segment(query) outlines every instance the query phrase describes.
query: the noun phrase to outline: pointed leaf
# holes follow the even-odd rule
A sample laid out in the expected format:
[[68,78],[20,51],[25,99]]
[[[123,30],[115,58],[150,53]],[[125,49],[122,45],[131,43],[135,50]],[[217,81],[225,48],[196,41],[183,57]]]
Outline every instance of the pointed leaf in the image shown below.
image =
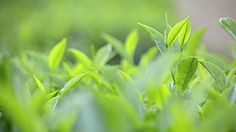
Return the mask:
[[178,38],[179,42],[181,46],[182,49],[185,43],[186,44],[189,38],[191,33],[191,28],[190,23],[188,20],[180,32]]
[[96,62],[100,64],[101,65],[102,65],[106,64],[109,59],[110,59],[112,51],[112,46],[111,45],[107,45],[103,47],[98,50],[95,57]]
[[201,28],[197,30],[198,31],[193,32],[192,36],[190,37],[189,42],[186,48],[186,50],[185,50],[187,55],[192,56],[190,55],[195,55],[197,49],[199,45],[205,31],[205,28]]
[[130,59],[127,53],[123,44],[121,43],[123,42],[121,42],[115,38],[109,35],[105,34],[104,33],[103,37],[108,43],[112,44],[112,45],[118,54],[125,59],[130,63],[134,62],[133,61],[131,58]]
[[188,85],[192,79],[194,75],[194,74],[196,71],[198,64],[198,59],[194,57],[187,57],[189,58],[184,58],[177,66],[176,77],[175,75],[176,86],[177,90],[181,92],[185,91]]
[[200,61],[200,62],[203,66],[210,74],[214,79],[217,85],[217,89],[221,91],[225,88],[226,82],[226,73],[225,75],[224,71],[214,64],[206,61]]
[[181,31],[186,24],[189,20],[190,17],[187,17],[187,18],[176,24],[170,31],[167,38],[167,46],[169,47],[176,39],[179,35]]
[[49,55],[48,62],[49,66],[52,71],[55,71],[59,65],[63,56],[66,46],[66,39],[61,40],[56,46],[54,46]]
[[86,67],[89,67],[87,68],[91,67],[92,62],[91,61],[84,53],[76,49],[70,49],[69,51],[73,54],[80,63]]
[[232,18],[224,17],[226,18],[221,18],[219,21],[220,23],[229,34],[236,40],[236,24],[235,20],[232,19]]
[[74,77],[67,82],[60,91],[60,93],[63,97],[66,93],[68,93],[71,88],[85,76],[88,74],[86,73],[82,73],[80,74],[79,74]]
[[39,79],[34,75],[33,74],[34,78],[34,79],[38,87],[42,93],[46,94],[45,88],[44,87]]
[[125,42],[125,48],[128,55],[131,59],[133,58],[136,47],[138,43],[138,34],[137,30],[135,30],[131,32],[128,36]]
[[139,23],[139,25],[141,25],[150,35],[153,41],[155,41],[156,44],[161,54],[163,54],[166,50],[166,48],[165,39],[163,35],[155,29],[149,26]]

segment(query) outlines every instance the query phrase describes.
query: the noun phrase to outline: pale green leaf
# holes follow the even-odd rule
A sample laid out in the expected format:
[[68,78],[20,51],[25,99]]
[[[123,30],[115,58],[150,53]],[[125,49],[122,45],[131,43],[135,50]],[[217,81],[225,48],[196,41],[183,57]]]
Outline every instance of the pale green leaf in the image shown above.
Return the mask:
[[88,74],[86,73],[82,73],[80,74],[79,74],[70,79],[63,87],[60,91],[60,93],[63,97],[66,93],[68,93],[71,88],[84,77]]
[[225,18],[221,18],[219,21],[220,23],[229,34],[236,40],[236,24],[235,20],[232,20],[234,19],[227,17],[223,17]]
[[181,46],[182,49],[185,43],[186,44],[190,36],[191,32],[191,26],[189,21],[187,21],[185,25],[183,27],[179,34],[178,39]]
[[179,35],[181,31],[182,29],[183,31],[183,27],[189,22],[189,18],[191,17],[187,17],[187,18],[176,24],[170,31],[167,38],[167,46],[169,47],[176,39]]
[[210,74],[214,79],[217,85],[217,89],[221,91],[225,88],[226,84],[226,78],[227,78],[225,73],[224,72],[224,71],[214,64],[210,62],[206,61],[200,61],[200,62],[203,66]]
[[96,62],[100,64],[101,65],[102,65],[106,64],[109,59],[110,59],[112,51],[112,46],[111,45],[107,45],[103,47],[98,50],[95,57]]
[[129,58],[127,53],[126,52],[124,45],[121,43],[123,42],[121,42],[115,38],[109,35],[105,34],[104,33],[103,37],[108,43],[112,44],[112,45],[118,54],[129,62],[132,63],[132,60]]
[[84,66],[89,68],[90,67],[91,67],[92,62],[91,61],[84,53],[76,49],[73,49],[73,48],[69,50],[80,63]]
[[150,35],[153,41],[155,41],[156,44],[161,54],[163,54],[166,50],[165,37],[159,32],[155,29],[149,26],[139,23],[139,25],[141,25]]
[[177,66],[177,69],[175,77],[176,85],[177,90],[182,92],[185,91],[188,85],[192,79],[194,75],[194,74],[196,71],[198,64],[198,59],[194,57],[187,57],[189,58],[185,58],[182,60],[180,62]]
[[190,37],[189,42],[186,48],[186,50],[185,50],[187,55],[192,56],[190,55],[195,55],[196,51],[198,47],[201,42],[201,40],[205,31],[205,28],[201,28],[197,30],[198,31],[193,32],[192,36]]
[[66,46],[66,39],[61,40],[56,46],[54,46],[49,55],[48,62],[49,66],[52,71],[55,71],[59,65],[62,59]]
[[137,30],[135,30],[131,32],[128,36],[125,42],[125,49],[128,55],[132,60],[133,58],[136,47],[138,43],[138,37],[139,39]]
[[140,61],[140,65],[143,66],[144,66],[150,63],[152,59],[153,59],[156,54],[157,56],[158,51],[156,47],[154,47],[150,48],[144,55],[143,54]]
[[34,78],[34,79],[38,87],[42,93],[46,94],[45,88],[44,87],[39,79],[34,75],[33,74]]

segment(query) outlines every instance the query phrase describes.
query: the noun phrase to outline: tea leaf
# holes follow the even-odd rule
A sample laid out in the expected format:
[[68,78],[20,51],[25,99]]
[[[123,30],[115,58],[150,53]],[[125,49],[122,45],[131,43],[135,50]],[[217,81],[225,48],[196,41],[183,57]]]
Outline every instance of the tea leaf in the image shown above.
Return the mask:
[[81,64],[89,68],[90,67],[91,67],[92,62],[91,61],[84,53],[76,49],[72,49],[74,48],[68,50],[76,57],[76,58]]
[[220,18],[219,23],[220,21],[220,23],[227,32],[236,40],[236,24],[235,20],[231,19],[233,18],[223,17],[225,18]]
[[150,62],[158,52],[157,48],[155,47],[150,48],[144,55],[143,54],[140,61],[140,65],[143,66],[144,66],[150,63]]
[[167,46],[169,47],[176,39],[180,34],[181,32],[182,34],[184,33],[180,30],[183,30],[184,26],[189,22],[189,18],[191,17],[188,17],[186,18],[180,22],[175,25],[170,31],[167,38]]
[[117,51],[120,56],[121,54],[121,57],[125,58],[128,62],[132,62],[133,61],[129,59],[131,58],[129,58],[127,53],[126,52],[124,45],[121,43],[123,42],[121,42],[115,38],[109,35],[105,34],[104,33],[103,37],[105,40],[111,44],[112,44],[112,45],[116,51]]
[[36,83],[38,87],[42,93],[46,94],[45,88],[43,86],[40,80],[34,75],[33,75]]
[[80,74],[79,74],[69,80],[63,87],[60,91],[61,96],[63,96],[68,92],[69,92],[70,89],[78,82],[89,73],[82,73]]
[[201,28],[197,30],[198,31],[193,32],[192,36],[190,37],[189,42],[186,48],[186,50],[185,50],[187,55],[192,56],[190,55],[195,55],[197,49],[199,45],[205,31],[205,28]]
[[59,65],[63,56],[66,46],[66,39],[61,40],[56,46],[54,46],[49,55],[48,62],[49,66],[52,71],[55,71]]
[[185,91],[188,85],[192,79],[194,75],[194,74],[196,71],[198,64],[198,59],[194,57],[187,57],[189,58],[184,58],[177,66],[177,72],[175,78],[177,90],[181,91]]
[[112,51],[112,46],[111,45],[107,45],[105,46],[101,48],[100,48],[96,54],[95,58],[96,62],[97,62],[101,65],[103,65],[107,63],[107,62],[110,58]]
[[132,60],[133,58],[136,47],[138,43],[138,34],[137,30],[135,30],[131,32],[128,36],[125,42],[125,48],[128,55]]
[[217,89],[221,91],[225,88],[226,82],[226,73],[225,75],[224,71],[214,64],[207,61],[200,61],[200,62],[203,66],[210,74],[214,79],[217,85]]
[[178,39],[181,46],[182,49],[185,43],[186,44],[189,38],[191,33],[191,28],[190,23],[188,20],[185,25],[183,27],[179,34]]
[[139,25],[141,25],[150,35],[153,41],[155,41],[156,44],[161,54],[163,54],[166,50],[166,48],[165,39],[163,35],[155,29],[149,26],[139,23]]

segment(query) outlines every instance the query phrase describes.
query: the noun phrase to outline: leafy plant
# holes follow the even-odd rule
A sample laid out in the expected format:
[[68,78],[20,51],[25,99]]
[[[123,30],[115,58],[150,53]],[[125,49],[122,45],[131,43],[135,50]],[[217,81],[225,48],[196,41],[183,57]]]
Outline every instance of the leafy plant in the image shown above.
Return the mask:
[[[171,27],[166,20],[167,29],[162,33],[151,27],[143,24],[138,24],[142,27],[150,34],[152,40],[155,41],[157,47],[151,47],[147,52],[142,55],[138,64],[134,64],[134,58],[139,36],[137,29],[131,32],[124,43],[116,38],[106,34],[102,36],[108,43],[96,51],[92,56],[88,56],[78,49],[73,48],[67,49],[65,38],[52,48],[51,52],[47,55],[31,51],[27,51],[20,56],[14,57],[6,53],[1,53],[0,65],[1,69],[0,88],[0,131],[23,131],[27,132],[36,131],[57,131],[112,132],[131,131],[150,132],[159,131],[163,132],[168,131],[235,131],[236,113],[236,84],[235,59],[230,63],[214,56],[203,48],[200,44],[204,29],[195,30],[191,36],[190,16]],[[234,36],[234,25],[227,19],[221,19],[220,22],[225,25],[227,30]],[[110,60],[117,55],[121,57],[120,63],[111,65]]]

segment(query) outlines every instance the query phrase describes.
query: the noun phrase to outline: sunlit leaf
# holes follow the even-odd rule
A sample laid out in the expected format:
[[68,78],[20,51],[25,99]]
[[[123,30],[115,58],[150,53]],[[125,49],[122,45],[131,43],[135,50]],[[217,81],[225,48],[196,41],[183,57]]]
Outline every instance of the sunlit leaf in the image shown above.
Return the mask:
[[132,60],[133,58],[136,47],[138,43],[138,34],[137,30],[135,30],[131,32],[128,36],[125,42],[125,49],[128,55]]
[[52,71],[55,71],[59,65],[63,56],[66,46],[66,39],[61,40],[56,46],[54,46],[49,55],[48,62],[49,66]]
[[191,28],[190,23],[188,20],[184,26],[183,25],[182,31],[181,29],[178,37],[178,40],[181,46],[182,49],[183,47],[187,42],[189,38],[191,33]]
[[69,92],[70,89],[78,82],[85,76],[88,74],[86,73],[83,73],[79,74],[69,80],[63,87],[62,89],[61,87],[60,93],[63,97],[67,92]]
[[69,51],[72,53],[79,62],[80,63],[85,66],[89,68],[90,67],[91,67],[92,62],[91,61],[84,53],[76,49],[70,49]]
[[42,93],[46,94],[46,92],[44,87],[39,79],[34,75],[33,75],[36,83],[38,87]]
[[[180,22],[175,25],[170,31],[167,38],[167,46],[169,47],[176,39],[180,34],[185,34],[185,32],[187,36],[187,32],[182,31],[187,23],[189,22],[190,17],[188,17],[186,18]],[[180,36],[185,36],[186,35],[182,35]],[[185,28],[187,29],[189,28]],[[186,31],[188,30],[184,30]],[[184,38],[186,37],[182,37]]]

